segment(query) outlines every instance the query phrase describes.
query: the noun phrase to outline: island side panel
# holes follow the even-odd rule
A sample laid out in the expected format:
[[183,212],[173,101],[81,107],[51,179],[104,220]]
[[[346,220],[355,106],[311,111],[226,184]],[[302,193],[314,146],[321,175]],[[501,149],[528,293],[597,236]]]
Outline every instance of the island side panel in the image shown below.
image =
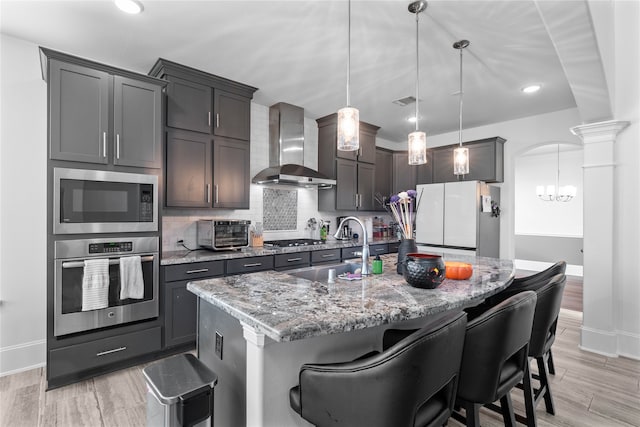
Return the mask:
[[[302,418],[289,406],[289,389],[299,384],[299,369],[305,363],[332,363],[350,361],[374,350],[381,351],[383,334],[386,329],[391,328],[413,329],[423,326],[428,319],[420,318],[388,325],[384,325],[336,334],[319,336],[288,342],[275,342],[269,338],[265,338],[264,354],[264,421],[261,426],[270,427],[294,426],[307,427],[312,426]],[[434,315],[431,319],[441,315]]]
[[[243,328],[238,320],[198,297],[198,358],[218,375],[218,382],[214,389],[214,426],[246,426],[245,408],[246,404],[245,394],[246,378],[246,344],[243,334]],[[215,351],[216,339],[216,331],[222,336],[222,360],[218,356]]]

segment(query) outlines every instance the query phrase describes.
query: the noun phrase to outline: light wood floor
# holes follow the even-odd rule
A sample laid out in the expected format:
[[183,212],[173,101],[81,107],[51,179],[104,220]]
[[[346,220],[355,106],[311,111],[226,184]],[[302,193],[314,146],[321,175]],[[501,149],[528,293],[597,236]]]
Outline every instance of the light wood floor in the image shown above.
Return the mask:
[[[557,338],[553,348],[557,375],[551,379],[556,409],[556,416],[546,415],[542,401],[537,410],[538,426],[574,426],[587,427],[640,426],[640,362],[624,358],[610,358],[582,351],[578,348],[581,313],[563,309],[560,315]],[[143,365],[128,369],[98,377],[76,384],[45,392],[45,377],[44,368],[37,369],[0,378],[0,427],[27,426],[146,426],[146,387],[142,374]],[[497,414],[483,409],[481,413],[481,424],[487,427],[502,425],[502,420]],[[523,413],[521,391],[515,390],[512,394],[516,411]],[[460,426],[456,421],[451,420],[449,426]]]

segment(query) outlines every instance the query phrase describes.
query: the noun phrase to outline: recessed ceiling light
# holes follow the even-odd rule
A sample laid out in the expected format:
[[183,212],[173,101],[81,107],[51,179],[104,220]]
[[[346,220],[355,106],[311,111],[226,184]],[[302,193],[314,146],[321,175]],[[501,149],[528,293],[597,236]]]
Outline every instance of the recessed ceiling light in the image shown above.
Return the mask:
[[541,85],[539,84],[533,84],[524,87],[521,89],[523,93],[529,94],[534,93],[540,90],[541,89]]
[[407,121],[411,123],[415,123],[416,121],[416,117],[414,116],[410,116],[412,117],[407,118]]
[[136,0],[115,0],[115,3],[118,8],[123,11],[130,14],[137,14],[143,12],[143,4]]

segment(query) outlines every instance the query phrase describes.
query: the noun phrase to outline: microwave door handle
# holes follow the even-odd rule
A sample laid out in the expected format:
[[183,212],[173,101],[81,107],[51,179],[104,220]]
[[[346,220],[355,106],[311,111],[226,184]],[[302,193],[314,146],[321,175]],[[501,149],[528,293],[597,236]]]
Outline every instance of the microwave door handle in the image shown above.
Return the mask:
[[[62,263],[62,267],[66,269],[71,268],[75,268],[84,267],[84,262],[82,261],[72,261],[68,262],[64,262]],[[154,255],[148,255],[150,256],[145,256],[141,257],[141,262],[146,262],[155,260],[154,259]],[[120,263],[119,258],[114,258],[116,259],[109,259],[109,265],[116,265]]]

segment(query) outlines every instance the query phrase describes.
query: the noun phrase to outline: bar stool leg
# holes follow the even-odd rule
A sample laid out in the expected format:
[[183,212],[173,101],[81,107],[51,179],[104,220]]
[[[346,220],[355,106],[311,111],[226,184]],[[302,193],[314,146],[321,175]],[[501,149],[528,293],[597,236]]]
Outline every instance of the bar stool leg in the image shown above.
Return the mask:
[[555,415],[554,405],[550,388],[547,368],[544,356],[536,358],[538,366],[540,385],[540,392],[543,393],[544,400],[545,402],[546,412],[552,415]]

